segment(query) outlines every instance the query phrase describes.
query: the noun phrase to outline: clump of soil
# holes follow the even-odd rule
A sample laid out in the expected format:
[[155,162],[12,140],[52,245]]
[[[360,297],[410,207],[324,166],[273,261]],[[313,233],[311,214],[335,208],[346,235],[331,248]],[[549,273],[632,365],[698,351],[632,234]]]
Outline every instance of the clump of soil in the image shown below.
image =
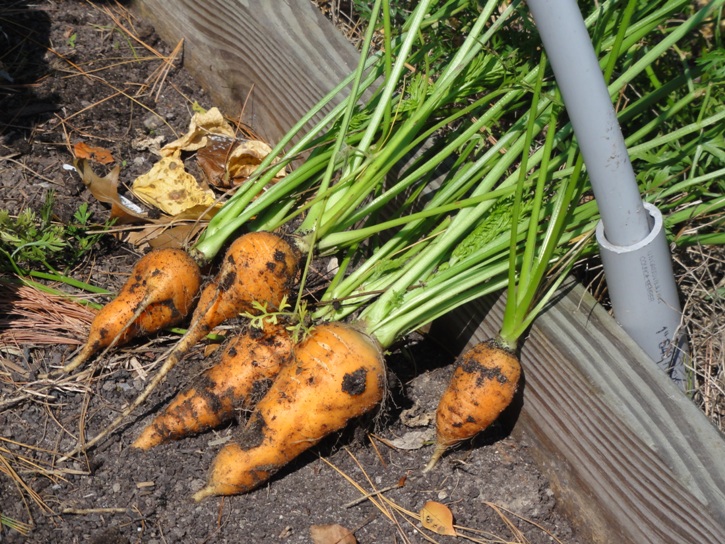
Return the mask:
[[[40,340],[40,324],[25,332],[22,343],[4,345],[0,360],[0,514],[32,525],[26,538],[19,531],[0,526],[0,542],[128,543],[203,542],[310,542],[310,525],[338,523],[353,531],[359,542],[424,542],[419,523],[397,508],[417,512],[430,499],[449,505],[459,525],[482,531],[478,538],[534,543],[579,541],[559,509],[548,483],[536,469],[524,443],[507,436],[503,425],[446,456],[434,472],[420,473],[432,449],[433,411],[450,371],[451,356],[419,338],[411,338],[390,357],[391,397],[376,422],[367,419],[304,455],[260,490],[243,496],[194,503],[189,497],[203,486],[212,458],[235,430],[233,426],[140,453],[128,447],[151,417],[208,365],[200,348],[177,369],[127,425],[86,455],[69,462],[57,462],[62,453],[73,448],[79,439],[96,435],[142,390],[158,356],[177,338],[170,334],[135,343],[91,364],[95,371],[53,381],[41,377],[69,360],[88,323],[88,316],[51,325],[55,340]],[[69,147],[79,141],[108,149],[122,166],[121,183],[127,183],[148,170],[157,157],[139,143],[153,138],[168,142],[185,131],[195,102],[209,109],[204,92],[186,73],[170,45],[162,43],[150,28],[118,4],[68,1],[62,3],[14,1],[0,15],[0,61],[0,208],[16,214],[26,208],[39,209],[52,190],[55,219],[67,223],[81,202],[87,202],[97,224],[104,222],[109,210],[92,197],[76,174],[63,166],[73,162]],[[69,274],[113,291],[121,287],[139,251],[108,235]],[[2,291],[12,319],[18,319],[19,290],[11,286]],[[375,504],[361,496],[378,491]],[[50,304],[37,301],[38,315]],[[433,535],[440,542],[452,542],[453,538]]]

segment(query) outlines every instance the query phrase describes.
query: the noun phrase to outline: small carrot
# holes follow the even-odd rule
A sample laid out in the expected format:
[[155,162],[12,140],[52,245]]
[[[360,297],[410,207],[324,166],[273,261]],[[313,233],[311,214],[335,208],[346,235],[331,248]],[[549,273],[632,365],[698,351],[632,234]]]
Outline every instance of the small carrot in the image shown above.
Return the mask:
[[513,352],[491,340],[477,344],[463,354],[456,363],[453,375],[439,402],[436,413],[436,428],[437,434],[435,451],[423,472],[431,470],[446,450],[461,441],[470,439],[493,423],[504,409],[511,404],[517,389],[521,372],[519,360]]
[[102,308],[93,320],[86,343],[77,356],[61,370],[69,372],[77,368],[99,351],[123,344],[140,335],[153,333],[181,322],[191,310],[201,284],[201,276],[198,265],[186,252],[176,249],[163,249],[153,251],[142,257],[133,268],[130,278],[122,288],[117,297]]
[[372,338],[350,326],[338,322],[316,326],[305,340],[295,346],[291,363],[285,366],[267,393],[258,403],[248,422],[235,442],[227,444],[219,453],[214,461],[207,486],[194,495],[196,501],[214,495],[227,495],[248,492],[261,484],[298,455],[316,444],[326,436],[344,427],[348,421],[369,411],[382,400],[385,388],[385,368],[380,347]]
[[237,409],[248,410],[261,398],[284,364],[289,360],[292,350],[292,340],[289,332],[281,325],[266,323],[264,330],[250,328],[229,340],[223,350],[219,362],[205,372],[186,390],[180,393],[144,430],[132,446],[139,449],[147,450],[160,444],[214,428],[233,419]]
[[167,359],[144,390],[111,424],[84,445],[79,445],[62,458],[65,459],[96,444],[111,433],[139,406],[144,402],[194,344],[222,322],[243,312],[254,314],[260,313],[253,303],[265,305],[271,309],[278,308],[284,298],[289,295],[297,274],[299,259],[297,250],[284,239],[270,232],[252,232],[242,236],[232,243],[226,253],[217,276],[203,289],[187,331],[170,352]]

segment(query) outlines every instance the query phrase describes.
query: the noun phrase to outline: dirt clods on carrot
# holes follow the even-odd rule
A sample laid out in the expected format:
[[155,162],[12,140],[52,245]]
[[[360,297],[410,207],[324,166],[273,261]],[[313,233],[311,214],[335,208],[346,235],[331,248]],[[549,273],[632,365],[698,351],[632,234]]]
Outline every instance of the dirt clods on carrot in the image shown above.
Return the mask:
[[200,433],[228,422],[234,418],[237,410],[250,410],[267,390],[283,366],[291,357],[292,341],[288,331],[281,325],[267,324],[264,331],[249,329],[228,341],[218,362],[198,378],[189,389],[180,393],[146,428],[133,444],[133,447],[145,450],[165,442]]

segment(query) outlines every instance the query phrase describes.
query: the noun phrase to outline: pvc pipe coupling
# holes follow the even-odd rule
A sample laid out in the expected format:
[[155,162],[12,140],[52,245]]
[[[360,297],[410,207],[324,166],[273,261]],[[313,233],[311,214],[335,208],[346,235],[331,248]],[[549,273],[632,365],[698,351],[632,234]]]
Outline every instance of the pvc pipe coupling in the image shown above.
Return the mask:
[[645,352],[684,390],[686,383],[686,377],[684,361],[687,355],[686,336],[680,332],[681,309],[677,290],[673,278],[672,262],[665,233],[663,217],[655,205],[643,203],[651,221],[651,232],[642,241],[626,246],[615,245],[607,240],[603,220],[596,226],[596,237],[599,247],[615,319]]

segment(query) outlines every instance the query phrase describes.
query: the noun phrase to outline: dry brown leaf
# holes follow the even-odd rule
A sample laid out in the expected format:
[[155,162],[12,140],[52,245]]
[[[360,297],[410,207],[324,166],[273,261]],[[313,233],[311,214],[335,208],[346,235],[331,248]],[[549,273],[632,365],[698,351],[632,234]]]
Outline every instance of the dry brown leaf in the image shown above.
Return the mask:
[[196,158],[198,165],[205,175],[206,181],[212,185],[219,187],[227,187],[231,186],[227,169],[227,161],[233,148],[238,144],[236,139],[221,135],[212,134],[208,136],[208,144],[197,151]]
[[435,441],[436,433],[435,429],[432,428],[421,431],[410,431],[399,437],[386,442],[391,446],[403,450],[416,450],[432,443]]
[[357,544],[357,540],[351,531],[338,524],[331,524],[329,525],[312,525],[310,528],[310,534],[314,544]]
[[[224,189],[236,186],[246,181],[249,177],[272,150],[270,146],[264,142],[258,140],[236,139],[221,135],[209,134],[208,139],[208,145],[198,150],[196,156],[198,164],[204,173],[208,182],[213,185]],[[276,178],[282,178],[286,173],[283,167],[278,173]]]
[[133,230],[127,234],[125,241],[140,249],[146,249],[146,245],[152,249],[173,248],[178,248],[182,249],[188,247],[193,239],[205,228],[209,221],[219,209],[215,207],[211,209],[203,206],[195,206],[174,217],[162,216],[143,228]]
[[452,536],[458,536],[453,526],[453,515],[451,511],[448,507],[441,503],[433,501],[428,501],[420,511],[420,517],[423,527],[438,534]]
[[110,217],[116,220],[116,225],[148,222],[147,216],[131,209],[124,204],[118,194],[118,189],[120,166],[115,166],[106,176],[102,177],[95,174],[85,159],[75,159],[74,164],[83,182],[97,200],[110,205],[111,209]]
[[180,138],[164,146],[160,151],[162,156],[173,156],[182,151],[195,151],[208,145],[208,135],[213,134],[221,135],[234,138],[235,132],[231,125],[227,123],[218,108],[214,107],[203,113],[198,113],[194,114],[190,122],[188,132]]
[[110,151],[102,147],[90,146],[83,142],[78,142],[73,147],[74,156],[78,159],[86,159],[97,162],[104,165],[110,164],[116,161],[115,160]]
[[176,216],[192,208],[200,207],[204,210],[214,206],[215,196],[210,189],[201,187],[195,178],[185,170],[183,162],[178,155],[164,157],[153,166],[150,171],[136,178],[131,187],[133,194],[146,204],[156,208],[169,215]]
[[147,246],[153,249],[183,249],[189,246],[191,241],[204,227],[205,223],[182,224],[173,225],[167,224],[151,224],[139,230],[134,230],[128,233],[124,240],[126,242],[141,250],[145,249]]
[[131,144],[132,149],[139,151],[148,151],[155,155],[160,156],[161,143],[165,140],[165,135],[159,135],[155,137],[147,136],[142,136],[132,139]]

